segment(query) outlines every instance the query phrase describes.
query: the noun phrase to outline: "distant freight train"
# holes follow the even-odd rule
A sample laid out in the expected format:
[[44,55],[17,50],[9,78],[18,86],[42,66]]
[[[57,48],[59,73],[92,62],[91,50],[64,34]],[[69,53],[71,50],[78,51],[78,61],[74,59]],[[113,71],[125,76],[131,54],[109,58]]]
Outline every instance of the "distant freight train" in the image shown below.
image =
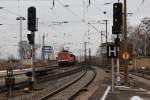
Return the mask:
[[59,52],[57,58],[56,59],[59,65],[74,65],[76,61],[76,59],[75,55],[70,52],[66,50],[62,50],[64,51]]

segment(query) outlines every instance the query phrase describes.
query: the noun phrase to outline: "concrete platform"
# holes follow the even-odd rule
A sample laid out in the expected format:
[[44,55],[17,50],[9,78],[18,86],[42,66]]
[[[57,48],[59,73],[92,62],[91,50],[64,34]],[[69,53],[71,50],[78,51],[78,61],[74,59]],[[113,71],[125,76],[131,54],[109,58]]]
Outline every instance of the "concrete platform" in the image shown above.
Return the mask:
[[87,90],[86,91],[82,91],[78,96],[73,99],[76,100],[100,100],[100,99],[103,95],[106,89],[108,84],[110,84],[111,81],[109,75],[110,77],[110,73],[107,73],[102,69],[95,67],[94,67],[97,73],[96,77],[92,83],[87,87],[86,86]]
[[150,92],[147,90],[140,88],[124,88],[126,87],[122,88],[124,87],[118,88],[118,87],[114,89],[117,90],[113,93],[112,94],[111,89],[109,92],[105,100],[141,100],[139,99],[144,100],[150,100]]
[[[111,73],[106,73],[103,69],[96,67],[97,75],[94,81],[87,87],[87,91],[83,91],[73,100],[150,100],[150,80],[145,80],[137,78],[135,80],[135,87],[127,87],[123,86],[115,87],[115,91],[116,92],[112,93],[111,88]],[[141,99],[138,99],[139,98]]]
[[[17,69],[13,70],[13,74],[21,74],[26,72],[32,70],[32,68],[28,68],[24,69]],[[6,70],[1,70],[0,73],[0,77],[2,77],[6,76],[7,72]]]

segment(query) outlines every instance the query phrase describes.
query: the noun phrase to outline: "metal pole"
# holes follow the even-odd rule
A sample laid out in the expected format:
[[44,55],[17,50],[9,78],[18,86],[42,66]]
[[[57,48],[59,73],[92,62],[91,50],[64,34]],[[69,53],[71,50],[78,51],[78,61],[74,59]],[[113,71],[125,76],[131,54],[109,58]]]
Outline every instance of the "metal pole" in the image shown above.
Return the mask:
[[23,53],[22,40],[22,17],[18,17],[18,19],[20,22],[20,57],[21,69],[22,67],[22,63],[23,57]]
[[[40,35],[39,35],[39,49],[41,48],[41,39],[40,39]],[[39,50],[39,59],[42,60],[42,56],[40,57],[41,54],[41,51]],[[41,59],[40,58],[41,58]]]
[[64,33],[64,48],[65,46],[65,41],[66,33]]
[[[44,33],[42,37],[43,39],[42,48],[45,46],[45,35]],[[42,49],[42,59],[44,60],[45,58],[45,56]]]
[[102,20],[106,22],[101,24],[106,24],[106,28],[105,32],[106,31],[106,36],[105,34],[106,40],[106,45],[108,41],[108,32],[107,31],[108,31],[107,27],[108,23],[108,20]]
[[112,93],[114,93],[114,58],[112,58],[112,63],[111,61],[112,65]]
[[120,40],[119,42],[120,38],[119,40],[119,34],[117,34],[117,38],[116,42],[117,48],[117,78],[116,83],[117,85],[121,85],[121,83],[120,80],[121,82],[120,78],[119,65],[120,67],[119,62],[119,52]]
[[[123,16],[124,19],[123,23],[124,21],[124,30],[123,28],[124,34],[124,53],[127,52],[128,52],[127,45],[127,0],[124,0],[124,18]],[[124,72],[125,76],[124,79],[124,83],[127,87],[129,85],[128,80],[128,60],[124,60]]]
[[[119,64],[119,58],[118,53],[117,56],[117,85],[120,85],[120,77]],[[117,46],[117,53],[119,52],[119,46]]]
[[[108,20],[102,20],[105,21],[106,27],[106,36],[105,34],[106,38],[106,47],[107,45],[108,40],[107,42],[108,38],[107,40],[108,37],[107,28]],[[109,63],[107,57],[105,59],[105,63],[108,64]]]
[[38,26],[39,18],[36,18],[36,31],[38,31]]
[[146,38],[147,38],[145,33],[145,43],[144,47],[145,51],[144,49],[144,55],[147,56],[147,42],[146,44],[147,40]]
[[107,27],[107,21],[109,20],[105,20],[106,22],[106,45],[107,43],[108,38]]
[[80,65],[82,61],[82,53],[81,52],[83,51],[79,51],[80,53],[79,52],[80,56]]
[[91,49],[89,47],[89,66],[91,66]]
[[[108,43],[107,39],[108,37],[107,34],[108,36],[107,29],[107,21],[109,20],[105,20],[106,22],[106,48],[107,46],[107,41]],[[106,56],[106,63],[110,62],[109,61]]]
[[85,62],[85,66],[86,64],[86,43],[88,42],[84,42],[85,50],[84,58]]
[[20,44],[20,48],[19,46],[20,51],[19,54],[20,52],[20,57],[21,67],[22,65],[23,56],[23,52],[22,39],[22,20],[25,20],[25,18],[21,16],[19,17],[18,17],[15,19],[20,21],[20,26],[19,24],[20,30],[20,38],[19,42]]
[[[119,57],[117,57],[117,77],[119,74]],[[117,51],[119,51],[119,47],[117,47]]]
[[100,56],[100,65],[102,65],[102,60],[103,62],[102,55],[102,49],[103,39],[102,35],[103,37],[103,31],[101,31],[101,45],[100,49],[101,47],[100,51],[101,49],[100,53],[99,58]]
[[34,53],[35,43],[35,38],[34,40],[35,35],[34,32],[31,32],[32,35],[33,33],[33,44],[31,45],[32,51],[31,63],[32,67],[32,78],[33,86],[34,88],[35,80],[35,72],[34,61],[35,57]]
[[101,45],[103,42],[102,36],[104,34],[102,32],[104,31],[101,31]]
[[44,40],[45,42],[44,38],[45,40],[45,34],[43,34],[43,45],[42,43],[43,47],[45,45]]

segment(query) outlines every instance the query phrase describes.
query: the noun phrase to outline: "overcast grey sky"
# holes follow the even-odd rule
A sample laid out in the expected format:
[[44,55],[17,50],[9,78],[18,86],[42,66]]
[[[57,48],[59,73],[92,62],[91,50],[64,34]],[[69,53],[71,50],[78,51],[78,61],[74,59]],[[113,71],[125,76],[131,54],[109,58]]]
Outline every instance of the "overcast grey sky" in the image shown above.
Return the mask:
[[[97,23],[97,21],[103,22],[101,21],[108,18],[109,22],[108,24],[109,42],[111,39],[112,16],[112,7],[114,2],[117,2],[117,0],[91,0],[91,5],[87,8],[89,0],[55,0],[55,5],[53,9],[51,9],[52,7],[52,0],[0,0],[0,6],[5,8],[1,9],[0,10],[0,23],[4,25],[0,25],[0,41],[1,51],[3,51],[3,53],[0,57],[1,58],[7,58],[7,56],[12,55],[13,55],[18,58],[18,44],[20,35],[19,30],[19,21],[15,20],[18,16],[22,16],[26,18],[26,19],[23,23],[23,40],[27,40],[26,35],[26,34],[31,33],[27,30],[27,8],[31,6],[35,6],[37,11],[37,18],[39,18],[39,29],[36,33],[36,43],[41,43],[41,38],[44,33],[48,35],[45,39],[47,45],[51,45],[54,43],[58,43],[54,46],[60,47],[63,46],[63,43],[74,43],[70,45],[65,45],[65,47],[70,47],[71,52],[75,52],[75,49],[83,49],[83,44],[79,44],[84,42],[85,41],[90,41],[91,43],[88,47],[92,48],[92,53],[93,55],[100,44],[100,34],[91,26],[87,25],[88,21],[91,22]],[[130,13],[134,13],[130,16],[128,16],[128,21],[130,25],[136,25],[139,23],[141,19],[145,17],[149,17],[150,15],[149,10],[150,12],[149,4],[150,6],[150,0],[144,0],[144,1],[143,5],[142,2],[143,0],[127,0],[127,4],[129,14]],[[100,31],[102,30],[105,31],[105,25],[101,24],[92,24]],[[66,23],[58,25],[57,25],[52,22],[62,22],[64,21],[69,21],[69,23]],[[110,3],[109,5],[105,5],[105,3]],[[69,7],[65,7],[64,5],[69,5]],[[105,14],[102,12],[104,11],[108,12]],[[88,28],[90,33],[88,36]],[[124,0],[120,0],[121,3]],[[90,40],[88,40],[88,37],[90,37]],[[105,38],[102,40],[105,41]],[[64,38],[64,34],[65,32],[65,36]]]

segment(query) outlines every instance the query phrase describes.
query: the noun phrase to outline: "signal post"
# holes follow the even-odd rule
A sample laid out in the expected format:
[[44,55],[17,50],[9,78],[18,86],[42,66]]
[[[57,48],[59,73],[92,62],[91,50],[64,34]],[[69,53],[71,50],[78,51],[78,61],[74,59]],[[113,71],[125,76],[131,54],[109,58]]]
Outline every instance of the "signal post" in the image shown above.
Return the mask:
[[34,50],[35,42],[35,38],[34,40],[35,36],[35,31],[37,31],[37,29],[36,24],[37,26],[36,19],[36,8],[34,7],[29,7],[28,10],[28,30],[31,31],[31,34],[27,34],[27,37],[29,41],[30,46],[31,44],[32,54],[31,60],[32,72],[32,76],[30,80],[30,88],[31,90],[34,86],[36,80],[35,79],[35,73],[34,62],[35,54],[34,56],[35,52],[35,48]]
[[107,57],[110,58],[111,58],[112,70],[112,93],[116,92],[115,91],[115,77],[114,64],[114,58],[118,57],[117,56],[117,46],[114,44],[110,45],[107,45]]
[[[125,73],[124,79],[124,83],[127,87],[129,85],[128,76],[128,60],[129,56],[127,48],[127,5],[126,7],[127,3],[127,0],[124,0],[124,14],[123,11],[122,7],[123,9],[122,3],[118,2],[119,3],[114,3],[113,8],[113,21],[112,34],[116,34],[117,35],[117,39],[119,39],[118,36],[119,34],[124,33],[123,36],[124,46],[124,50],[123,50],[124,52],[123,54],[124,58],[123,56],[124,60],[124,75]],[[116,44],[119,44],[119,42],[116,42]]]
[[[117,38],[115,40],[115,44],[117,47],[117,54],[119,52],[119,48],[120,44],[119,34],[123,33],[122,32],[123,24],[122,9],[122,3],[118,2],[119,3],[114,3],[113,6],[113,23],[112,30],[112,34],[117,35]],[[117,57],[117,82],[116,80],[117,85],[120,85],[121,81],[120,83],[120,79],[119,64],[119,56],[117,55],[116,59]]]

